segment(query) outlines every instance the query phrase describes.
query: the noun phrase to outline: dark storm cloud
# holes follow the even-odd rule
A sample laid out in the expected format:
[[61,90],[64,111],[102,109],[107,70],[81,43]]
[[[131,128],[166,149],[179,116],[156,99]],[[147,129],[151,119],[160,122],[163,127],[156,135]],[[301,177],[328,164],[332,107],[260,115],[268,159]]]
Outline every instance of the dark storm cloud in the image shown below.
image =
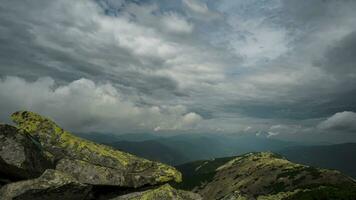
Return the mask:
[[325,67],[325,69],[337,75],[344,75],[349,76],[352,78],[356,78],[356,31],[354,31],[343,38],[339,41],[336,42],[329,47],[325,53],[323,61],[320,62],[321,67]]
[[[273,137],[281,136],[290,129],[290,133],[333,132],[333,128],[318,128],[320,123],[339,113],[346,111],[355,112],[356,88],[355,69],[356,19],[356,2],[345,0],[334,1],[328,0],[277,0],[265,1],[223,0],[219,1],[205,0],[144,1],[112,0],[55,1],[33,0],[15,1],[3,0],[0,5],[0,82],[3,104],[0,108],[7,113],[19,108],[39,110],[76,130],[96,130],[107,126],[109,130],[145,130],[149,131],[174,130],[189,130],[193,132],[245,132],[254,133],[260,130],[273,133]],[[67,101],[76,106],[61,110],[60,104]],[[73,118],[67,117],[73,109],[77,113]],[[15,93],[9,93],[19,87],[25,88]],[[74,118],[78,120],[78,124],[73,124]],[[30,98],[20,98],[26,94]],[[37,88],[44,90],[43,95]]]

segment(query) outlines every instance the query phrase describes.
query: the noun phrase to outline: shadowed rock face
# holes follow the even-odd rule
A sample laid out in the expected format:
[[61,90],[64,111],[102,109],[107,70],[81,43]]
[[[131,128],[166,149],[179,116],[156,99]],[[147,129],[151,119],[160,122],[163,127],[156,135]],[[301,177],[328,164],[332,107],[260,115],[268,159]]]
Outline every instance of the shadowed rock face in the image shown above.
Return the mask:
[[[115,185],[129,187],[138,187],[149,184],[152,185],[172,181],[181,182],[181,174],[172,167],[159,163],[140,158],[124,152],[119,151],[107,146],[99,144],[79,138],[64,130],[52,121],[32,112],[24,111],[14,113],[11,117],[21,130],[26,131],[34,137],[39,140],[44,149],[54,155],[55,159],[59,161],[56,168],[79,178],[81,182],[96,185]],[[107,169],[104,175],[101,173]],[[98,175],[95,178],[92,174]]]
[[173,188],[169,185],[168,184],[160,187],[142,192],[138,192],[125,195],[111,199],[112,200],[202,200],[202,198],[197,194],[190,192],[185,191],[177,190]]
[[[212,181],[211,181],[197,190],[206,200],[221,199],[288,199],[303,193],[323,193],[328,190],[343,191],[341,190],[352,191],[356,191],[356,186],[354,181],[350,178],[341,174],[340,172],[332,170],[320,169],[293,163],[275,154],[266,152],[260,153],[252,153],[237,157],[216,169],[216,173]],[[351,194],[344,199],[353,199]]]
[[4,186],[0,189],[0,194],[1,200],[10,200],[14,199],[19,200],[52,200],[56,199],[71,200],[85,199],[89,198],[90,186],[85,185],[79,182],[71,176],[58,171],[49,169],[44,172],[39,178],[28,180],[11,183]]
[[0,171],[2,182],[9,182],[5,179],[17,180],[30,178],[34,178],[39,176],[48,168],[52,167],[50,160],[43,150],[40,144],[33,139],[29,134],[20,130],[15,127],[8,125],[0,125]]

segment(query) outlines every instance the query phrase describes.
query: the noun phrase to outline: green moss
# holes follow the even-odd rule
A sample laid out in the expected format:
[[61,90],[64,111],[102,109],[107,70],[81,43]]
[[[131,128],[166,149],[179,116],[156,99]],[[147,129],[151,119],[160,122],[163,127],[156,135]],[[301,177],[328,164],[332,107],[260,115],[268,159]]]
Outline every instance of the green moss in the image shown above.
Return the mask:
[[156,176],[157,178],[157,180],[155,181],[162,182],[167,182],[171,180],[172,178],[178,183],[182,182],[182,174],[174,168],[172,167],[168,167],[167,169],[167,166],[162,164],[163,165],[159,165],[158,168],[157,172],[163,171],[165,174],[168,174],[172,176],[159,176],[161,175]]
[[174,190],[170,185],[166,184],[156,189],[147,191],[142,193],[143,194],[138,197],[133,198],[130,200],[149,200],[161,198],[169,199],[173,199],[174,197]]
[[290,197],[291,196],[292,196],[301,191],[302,190],[298,189],[294,191],[282,192],[276,194],[270,195],[266,195],[260,196],[256,199],[259,200],[283,200]]
[[[172,180],[181,181],[181,174],[172,167],[159,163],[154,163],[148,160],[123,152],[117,150],[110,147],[92,142],[75,136],[69,132],[62,129],[54,122],[36,113],[25,111],[19,111],[11,115],[12,120],[17,124],[19,128],[26,131],[33,136],[39,139],[46,150],[55,155],[59,153],[69,157],[82,160],[100,165],[108,165],[107,167],[131,168],[133,173],[138,173],[146,170],[149,168],[154,167],[155,169],[152,173],[156,180],[160,182],[166,182]],[[102,162],[107,161],[106,164]]]
[[118,199],[133,200],[151,200],[155,199],[170,200],[199,200],[201,199],[200,195],[195,194],[190,192],[179,190],[174,189],[174,188],[167,184],[166,184],[157,188],[149,190],[136,194],[130,196],[123,196],[116,199],[120,200]]
[[287,197],[282,200],[301,200],[299,199],[306,200],[322,200],[326,199],[339,200],[352,200],[356,199],[356,187],[350,186],[339,187],[327,186],[319,186],[319,187],[311,189],[307,189],[301,190],[288,197]]
[[[120,162],[120,164],[124,166],[128,165],[130,161],[134,160],[134,156],[123,152],[118,151],[106,146],[97,144],[93,142],[77,137],[66,131],[65,131],[52,121],[32,112],[24,111],[22,112],[17,112],[12,115],[12,120],[18,124],[19,128],[25,130],[31,134],[40,138],[41,141],[50,140],[49,142],[65,149],[67,148],[71,150],[72,153],[80,152],[86,149],[91,152],[100,156],[109,157],[113,158]],[[87,157],[82,158],[85,160],[90,159]]]

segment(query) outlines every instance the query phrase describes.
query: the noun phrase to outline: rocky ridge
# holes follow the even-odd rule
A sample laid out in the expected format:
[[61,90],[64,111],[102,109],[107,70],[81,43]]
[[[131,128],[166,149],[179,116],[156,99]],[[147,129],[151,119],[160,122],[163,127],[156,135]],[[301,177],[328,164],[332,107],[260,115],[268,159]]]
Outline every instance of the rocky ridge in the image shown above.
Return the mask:
[[5,125],[0,125],[0,187],[0,199],[4,200],[17,199],[24,199],[28,200],[37,199],[76,199],[80,200],[103,199],[146,199],[147,195],[161,199],[200,199],[199,195],[184,191],[178,190],[164,184],[181,181],[181,173],[173,167],[160,163],[151,161],[99,144],[77,137],[59,127],[55,122],[36,113],[24,111],[13,113],[12,119],[17,126]]
[[215,173],[212,179],[195,188],[194,191],[202,195],[203,198],[207,200],[219,199],[224,200],[254,200],[252,199],[265,200],[316,199],[356,199],[356,182],[351,178],[346,176],[335,170],[320,169],[290,162],[284,158],[276,154],[268,152],[261,152],[259,153],[250,153],[234,158],[222,165],[216,168]]

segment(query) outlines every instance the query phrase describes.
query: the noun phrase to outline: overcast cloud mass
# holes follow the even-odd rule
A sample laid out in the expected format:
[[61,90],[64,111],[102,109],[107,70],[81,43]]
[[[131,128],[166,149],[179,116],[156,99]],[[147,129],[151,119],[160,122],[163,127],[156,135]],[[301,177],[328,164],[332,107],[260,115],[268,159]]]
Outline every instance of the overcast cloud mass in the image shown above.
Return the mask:
[[262,132],[268,133],[268,137],[297,141],[332,142],[356,142],[356,1],[346,0],[176,0],[169,1],[149,0],[59,0],[55,1],[41,0],[0,0],[0,121],[9,122],[8,115],[17,110],[31,110],[51,117],[65,128],[76,132],[129,133],[141,132],[178,133],[258,134]]

